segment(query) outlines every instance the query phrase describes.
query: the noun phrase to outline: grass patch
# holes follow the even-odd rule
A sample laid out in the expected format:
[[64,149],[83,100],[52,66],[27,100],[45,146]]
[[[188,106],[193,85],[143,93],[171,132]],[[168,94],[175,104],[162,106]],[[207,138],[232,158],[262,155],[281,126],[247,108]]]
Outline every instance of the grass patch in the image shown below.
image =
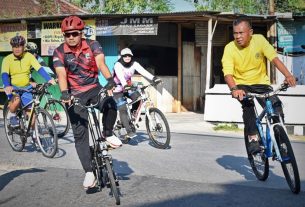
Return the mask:
[[233,131],[238,132],[236,131],[241,131],[243,130],[237,127],[239,126],[235,123],[231,123],[229,124],[225,123],[221,123],[219,124],[218,124],[214,127],[212,128],[216,131],[221,131],[219,130],[226,131]]

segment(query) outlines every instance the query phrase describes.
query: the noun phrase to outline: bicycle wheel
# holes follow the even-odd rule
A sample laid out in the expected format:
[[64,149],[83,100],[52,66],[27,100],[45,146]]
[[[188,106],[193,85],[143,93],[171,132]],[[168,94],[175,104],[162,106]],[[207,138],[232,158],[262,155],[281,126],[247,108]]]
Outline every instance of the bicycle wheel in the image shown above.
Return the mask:
[[115,197],[116,203],[118,205],[120,205],[120,201],[119,192],[116,182],[113,170],[111,165],[110,162],[109,158],[105,158],[105,164],[108,178],[110,183],[111,191],[114,197]]
[[300,180],[299,173],[296,161],[292,147],[286,132],[285,131],[282,126],[278,125],[274,126],[274,135],[277,142],[282,160],[281,164],[286,180],[290,188],[293,193],[298,194],[300,191]]
[[70,123],[68,113],[66,108],[64,104],[58,100],[52,99],[46,103],[46,104],[44,108],[51,116],[55,125],[57,132],[57,137],[59,138],[63,137],[67,134],[70,127]]
[[38,108],[36,113],[35,116],[35,130],[38,144],[44,156],[50,158],[54,157],[57,151],[58,144],[58,140],[55,126],[53,120],[51,116],[48,112],[41,108]]
[[[257,179],[261,181],[265,181],[268,178],[269,174],[269,162],[268,158],[265,154],[264,151],[254,154],[249,153],[249,148],[248,150],[249,144],[248,136],[246,134],[245,136],[245,143],[248,159],[250,163],[252,169]],[[258,136],[261,143],[261,137],[259,133],[258,132]]]
[[[21,152],[24,148],[26,140],[26,138],[22,132],[23,127],[14,128],[10,127],[9,119],[10,117],[10,113],[8,107],[8,101],[4,106],[3,112],[4,126],[6,137],[12,149],[15,151]],[[19,123],[23,125],[23,121],[21,119]]]
[[94,151],[94,147],[92,146],[90,146],[90,150],[92,158],[92,166],[93,172],[97,180],[97,182],[98,190],[101,191],[104,186],[102,179],[101,164],[100,157],[96,155]]
[[150,120],[146,115],[146,127],[149,137],[153,143],[156,147],[161,149],[165,149],[169,147],[170,139],[170,131],[168,122],[164,115],[159,109],[155,108],[151,108],[150,107],[149,112]]

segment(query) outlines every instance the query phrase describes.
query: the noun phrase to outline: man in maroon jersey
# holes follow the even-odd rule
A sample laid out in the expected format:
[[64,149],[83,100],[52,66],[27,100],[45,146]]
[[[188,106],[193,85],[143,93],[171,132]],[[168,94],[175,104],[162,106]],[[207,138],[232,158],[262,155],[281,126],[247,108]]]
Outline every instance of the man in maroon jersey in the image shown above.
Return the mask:
[[[61,27],[64,37],[65,42],[55,49],[53,56],[53,64],[58,77],[59,86],[62,93],[61,98],[63,102],[70,104],[71,100],[75,97],[79,98],[83,105],[91,101],[96,103],[98,94],[102,87],[97,79],[99,69],[108,82],[105,87],[108,91],[109,96],[102,101],[99,108],[103,114],[103,132],[108,143],[115,149],[123,144],[112,132],[115,122],[117,114],[116,105],[112,97],[112,91],[115,86],[115,83],[109,70],[105,63],[105,57],[101,45],[96,41],[82,39],[82,31],[85,25],[83,21],[78,16],[68,16],[62,22]],[[88,118],[88,111],[78,106],[72,105],[68,111],[75,140],[75,147],[84,170],[86,174],[83,184],[85,189],[96,186],[96,179],[92,171],[91,160],[91,155],[89,145]]]

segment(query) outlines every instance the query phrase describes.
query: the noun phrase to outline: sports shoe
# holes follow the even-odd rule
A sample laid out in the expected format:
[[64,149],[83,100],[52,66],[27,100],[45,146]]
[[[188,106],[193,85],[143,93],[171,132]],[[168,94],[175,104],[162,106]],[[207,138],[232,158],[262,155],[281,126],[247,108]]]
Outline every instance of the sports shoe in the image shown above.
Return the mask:
[[125,136],[127,138],[132,138],[136,137],[136,133],[135,133],[131,131],[132,132],[128,132]]
[[259,142],[257,140],[253,140],[249,142],[248,149],[250,154],[255,154],[261,151],[261,148]]
[[11,116],[10,119],[10,123],[11,127],[19,127],[19,118],[18,120],[17,116]]
[[85,178],[83,182],[83,187],[86,189],[90,188],[95,187],[97,181],[94,174],[92,173],[94,172],[87,172],[85,176]]
[[113,136],[106,137],[106,140],[109,145],[113,148],[117,148],[121,146],[122,144],[121,140],[117,137],[115,135],[111,135]]

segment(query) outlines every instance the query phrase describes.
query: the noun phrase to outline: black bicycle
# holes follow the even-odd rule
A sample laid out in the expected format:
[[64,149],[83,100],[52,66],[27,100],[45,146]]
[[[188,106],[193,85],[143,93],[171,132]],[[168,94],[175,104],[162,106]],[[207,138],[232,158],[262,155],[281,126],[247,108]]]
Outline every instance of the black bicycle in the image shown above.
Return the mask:
[[[52,118],[50,114],[44,109],[40,105],[40,101],[43,94],[44,89],[50,85],[48,82],[43,84],[39,84],[34,88],[30,90],[20,89],[14,90],[14,93],[21,94],[25,92],[31,92],[33,95],[33,100],[25,106],[21,106],[17,109],[16,114],[19,120],[19,127],[12,127],[10,124],[9,119],[11,115],[8,106],[8,102],[4,105],[3,114],[5,130],[6,136],[9,143],[13,150],[20,152],[24,149],[28,137],[32,137],[32,142],[35,147],[37,143],[41,151],[44,156],[50,158],[54,157],[57,151],[58,145],[58,140],[55,126]],[[31,132],[32,124],[34,121],[34,132]],[[36,137],[33,139],[33,134],[31,134],[35,132]],[[29,116],[28,114],[29,106],[31,107]]]
[[[283,84],[273,92],[265,93],[266,94],[247,93],[246,98],[250,99],[256,97],[265,99],[265,106],[259,115],[255,105],[256,119],[256,123],[258,131],[259,139],[260,143],[263,148],[261,152],[255,154],[251,154],[248,149],[249,143],[248,136],[245,136],[245,142],[249,161],[253,171],[258,180],[264,181],[268,178],[269,174],[269,157],[273,158],[272,159],[280,162],[287,182],[289,186],[291,191],[297,195],[300,191],[300,180],[298,168],[292,146],[289,139],[287,131],[282,118],[280,115],[275,113],[270,97],[280,92],[281,91],[285,91],[289,87],[288,84]],[[264,118],[266,122],[266,126],[264,130],[262,121]]]
[[91,120],[90,115],[88,119],[89,121],[88,127],[90,132],[93,145],[90,148],[92,157],[92,161],[93,171],[97,179],[97,187],[100,192],[104,186],[111,189],[111,193],[114,197],[117,205],[120,205],[119,182],[113,168],[112,156],[110,155],[108,146],[101,130],[100,126],[95,109],[99,104],[100,100],[103,100],[106,96],[106,90],[102,89],[98,95],[98,99],[97,103],[88,105],[83,105],[79,99],[75,98],[74,97],[73,104],[79,106],[86,108],[90,113],[92,117],[93,121]]

